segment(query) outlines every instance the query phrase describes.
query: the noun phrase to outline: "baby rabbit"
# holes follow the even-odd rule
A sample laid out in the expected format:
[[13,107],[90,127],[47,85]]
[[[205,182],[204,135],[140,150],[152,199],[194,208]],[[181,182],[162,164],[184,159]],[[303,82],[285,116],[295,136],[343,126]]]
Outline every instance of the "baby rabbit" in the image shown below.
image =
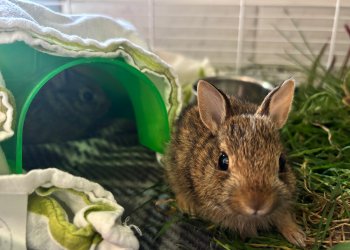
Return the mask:
[[271,91],[259,106],[249,103],[245,103],[231,96],[226,95],[207,82],[201,80],[198,84],[198,95],[197,104],[191,105],[184,110],[177,121],[164,158],[166,169],[166,176],[171,187],[175,194],[179,208],[183,211],[206,219],[237,232],[243,237],[249,237],[256,236],[258,231],[276,227],[281,234],[290,242],[301,247],[305,246],[305,235],[294,219],[293,208],[293,203],[295,196],[295,178],[291,168],[287,165],[279,135],[279,129],[283,127],[290,111],[294,93],[294,79],[289,79]]
[[101,122],[108,112],[110,107],[110,101],[102,89],[91,76],[88,68],[79,66],[62,72],[50,80],[39,92],[33,101],[28,111],[24,125],[23,139],[25,144],[58,143],[70,140],[80,139],[88,136],[90,131]]

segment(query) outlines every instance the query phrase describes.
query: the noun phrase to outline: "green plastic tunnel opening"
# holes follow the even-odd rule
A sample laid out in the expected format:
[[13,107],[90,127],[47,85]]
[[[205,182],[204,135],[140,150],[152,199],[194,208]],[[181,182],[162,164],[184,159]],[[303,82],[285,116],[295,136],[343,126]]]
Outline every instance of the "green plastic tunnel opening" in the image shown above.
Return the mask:
[[[154,151],[162,153],[164,149],[165,144],[169,139],[169,126],[167,113],[163,99],[154,84],[142,73],[121,60],[115,60],[100,58],[85,58],[78,59],[62,65],[42,77],[40,81],[36,83],[21,105],[17,106],[18,118],[18,122],[14,137],[4,143],[4,150],[10,166],[12,173],[21,173],[23,165],[22,158],[23,134],[23,130],[26,117],[31,104],[39,92],[50,80],[63,71],[76,67],[81,66],[88,68],[90,73],[96,73],[95,79],[97,84],[101,87],[112,102],[112,110],[109,115],[120,115],[124,116],[135,117],[138,136],[140,143]],[[14,93],[17,102],[16,93]]]

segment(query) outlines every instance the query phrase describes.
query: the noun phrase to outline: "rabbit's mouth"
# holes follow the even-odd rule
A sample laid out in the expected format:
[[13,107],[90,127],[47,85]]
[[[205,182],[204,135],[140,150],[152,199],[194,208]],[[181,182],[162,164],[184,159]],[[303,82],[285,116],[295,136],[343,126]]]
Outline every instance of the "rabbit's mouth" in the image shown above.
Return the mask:
[[249,215],[238,214],[227,217],[226,216],[225,220],[221,221],[221,225],[234,231],[234,232],[238,232],[243,238],[248,237],[253,237],[257,236],[259,231],[266,231],[270,230],[273,225],[273,216],[267,214],[265,215]]

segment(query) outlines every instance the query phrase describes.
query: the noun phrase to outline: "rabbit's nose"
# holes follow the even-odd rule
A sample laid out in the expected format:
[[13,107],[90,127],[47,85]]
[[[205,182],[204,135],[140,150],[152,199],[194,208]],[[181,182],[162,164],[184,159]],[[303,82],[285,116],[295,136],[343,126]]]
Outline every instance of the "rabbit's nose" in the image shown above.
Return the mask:
[[259,197],[253,197],[255,198],[250,200],[249,206],[254,212],[254,214],[257,214],[259,210],[260,211],[264,204],[264,201]]
[[256,198],[251,200],[250,201],[247,205],[247,209],[248,214],[253,215],[263,215],[267,213],[268,211],[265,206],[265,205],[264,201],[260,198]]
[[247,215],[255,215],[262,216],[267,214],[271,211],[272,207],[273,201],[272,197],[265,195],[257,193],[258,194],[253,194],[243,203],[245,203],[243,207]]

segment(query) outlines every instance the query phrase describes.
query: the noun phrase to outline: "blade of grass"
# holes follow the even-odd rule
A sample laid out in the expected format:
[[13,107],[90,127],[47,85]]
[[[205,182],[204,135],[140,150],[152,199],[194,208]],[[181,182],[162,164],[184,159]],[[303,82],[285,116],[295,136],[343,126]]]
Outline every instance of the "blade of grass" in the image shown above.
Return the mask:
[[320,64],[320,60],[321,60],[324,54],[327,47],[328,47],[328,43],[325,43],[322,47],[322,48],[314,61],[311,67],[311,69],[309,73],[308,80],[307,79],[309,85],[314,85],[316,76],[317,74],[318,68]]
[[350,242],[348,243],[342,243],[338,244],[332,248],[330,249],[333,250],[349,250],[350,248]]
[[[350,218],[350,212],[348,203],[345,198],[343,193],[341,196],[342,203],[344,207],[345,212],[348,218]],[[348,196],[347,198],[349,198]]]
[[225,250],[232,250],[235,248],[233,248],[228,244],[226,242],[226,244],[222,242],[216,238],[214,238],[214,242],[219,246],[223,248]]
[[174,224],[178,222],[182,221],[182,215],[179,215],[172,217],[170,220],[163,224],[163,225],[159,231],[154,238],[154,240],[156,240],[160,237]]
[[298,33],[300,37],[301,37],[303,42],[314,59],[315,56],[314,53],[312,49],[303,32],[302,33],[300,29],[299,29],[297,24],[293,18],[292,19],[287,8],[283,8],[284,13],[289,17],[289,19]]
[[291,42],[287,36],[286,36],[284,32],[280,30],[277,26],[273,26],[280,35],[289,42],[292,46],[293,47],[310,62],[313,62],[313,57],[309,55],[308,55],[295,43]]

